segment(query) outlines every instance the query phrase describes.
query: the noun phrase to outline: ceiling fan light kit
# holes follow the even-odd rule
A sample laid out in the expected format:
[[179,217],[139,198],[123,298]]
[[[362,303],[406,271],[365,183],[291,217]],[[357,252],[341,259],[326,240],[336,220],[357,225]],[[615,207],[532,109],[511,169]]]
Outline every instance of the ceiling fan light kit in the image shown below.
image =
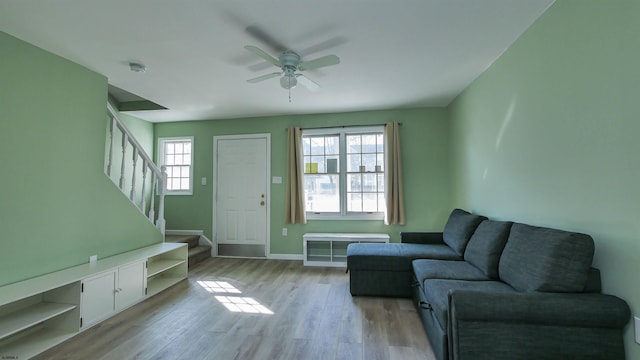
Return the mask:
[[297,80],[295,76],[291,75],[284,75],[286,76],[281,77],[280,82],[281,87],[286,90],[294,89],[297,85]]

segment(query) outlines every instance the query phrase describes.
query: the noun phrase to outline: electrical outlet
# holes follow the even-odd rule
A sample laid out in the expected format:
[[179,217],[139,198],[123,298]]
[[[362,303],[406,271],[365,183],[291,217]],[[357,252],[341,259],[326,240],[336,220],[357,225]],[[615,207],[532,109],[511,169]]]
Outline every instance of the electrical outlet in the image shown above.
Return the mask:
[[640,318],[634,316],[635,332],[635,339],[636,343],[640,344]]
[[93,255],[89,257],[89,262],[92,263],[96,262],[98,257],[97,255]]
[[288,234],[288,229],[286,228],[282,228],[282,236],[287,236]]

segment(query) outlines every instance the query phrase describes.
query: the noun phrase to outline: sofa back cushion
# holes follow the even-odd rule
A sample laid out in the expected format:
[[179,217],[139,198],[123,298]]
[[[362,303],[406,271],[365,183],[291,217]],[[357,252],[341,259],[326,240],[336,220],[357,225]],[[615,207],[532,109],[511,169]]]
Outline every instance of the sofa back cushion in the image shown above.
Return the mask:
[[462,256],[469,240],[480,223],[487,218],[482,216],[472,214],[460,209],[454,209],[451,213],[443,231],[443,241],[459,255]]
[[519,291],[562,292],[582,292],[585,287],[594,252],[594,245],[593,240],[589,235],[515,223],[512,227],[499,264],[499,278]]
[[464,260],[481,270],[485,275],[491,279],[498,279],[498,265],[513,223],[511,222],[488,220],[484,220],[477,228],[471,237],[464,253]]

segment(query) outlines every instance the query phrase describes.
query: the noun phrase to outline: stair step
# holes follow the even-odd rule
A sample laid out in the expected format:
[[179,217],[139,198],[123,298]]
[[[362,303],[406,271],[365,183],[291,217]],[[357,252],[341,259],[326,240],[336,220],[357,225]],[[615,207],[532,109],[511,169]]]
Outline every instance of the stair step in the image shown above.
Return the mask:
[[198,235],[166,235],[165,237],[165,241],[168,242],[177,242],[188,243],[190,249],[198,246],[198,244],[200,236]]
[[189,249],[188,254],[188,265],[189,267],[203,260],[211,257],[211,246],[205,245],[200,245]]

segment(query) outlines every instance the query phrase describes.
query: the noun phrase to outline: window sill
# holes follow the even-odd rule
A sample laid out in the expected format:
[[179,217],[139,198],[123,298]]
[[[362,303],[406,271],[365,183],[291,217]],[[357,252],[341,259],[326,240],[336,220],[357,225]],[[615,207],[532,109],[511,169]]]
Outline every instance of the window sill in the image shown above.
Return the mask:
[[173,191],[171,192],[167,191],[166,193],[165,191],[165,196],[174,196],[189,195],[193,195],[193,192],[191,191]]
[[321,220],[344,221],[384,221],[384,214],[378,213],[351,214],[347,215],[333,214],[306,213],[306,220]]

